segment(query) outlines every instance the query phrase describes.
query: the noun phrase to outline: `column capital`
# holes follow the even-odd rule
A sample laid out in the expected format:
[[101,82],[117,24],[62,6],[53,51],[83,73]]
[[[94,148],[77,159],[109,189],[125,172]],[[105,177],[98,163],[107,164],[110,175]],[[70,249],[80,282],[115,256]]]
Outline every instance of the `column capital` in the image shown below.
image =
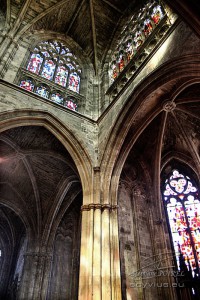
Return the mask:
[[81,207],[81,211],[86,211],[98,209],[103,210],[107,209],[111,210],[119,208],[118,207],[118,205],[105,204],[97,203],[93,203],[86,205],[82,205]]

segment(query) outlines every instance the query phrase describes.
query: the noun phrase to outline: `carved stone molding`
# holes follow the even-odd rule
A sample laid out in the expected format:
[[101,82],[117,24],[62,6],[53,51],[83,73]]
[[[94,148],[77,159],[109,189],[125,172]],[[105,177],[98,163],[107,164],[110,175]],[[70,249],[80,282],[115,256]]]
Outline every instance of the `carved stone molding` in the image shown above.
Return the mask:
[[96,203],[92,203],[87,205],[82,205],[81,210],[82,211],[86,211],[98,209],[103,210],[107,209],[111,210],[119,208],[118,207],[118,205],[104,204]]
[[167,112],[171,112],[172,111],[176,108],[176,104],[172,101],[168,101],[164,103],[163,106],[163,110]]

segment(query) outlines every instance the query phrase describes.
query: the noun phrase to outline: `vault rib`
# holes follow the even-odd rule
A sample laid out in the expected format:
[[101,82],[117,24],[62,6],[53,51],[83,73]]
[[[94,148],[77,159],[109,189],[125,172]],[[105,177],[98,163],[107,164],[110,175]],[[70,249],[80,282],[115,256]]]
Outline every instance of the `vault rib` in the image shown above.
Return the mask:
[[190,139],[187,133],[184,129],[182,125],[178,122],[176,114],[173,111],[171,112],[174,119],[175,123],[179,129],[183,137],[183,138],[188,146],[190,151],[193,158],[196,163],[198,170],[199,173],[200,171],[200,158],[198,153],[195,148],[193,143]]
[[97,72],[98,68],[97,70],[98,65],[97,58],[97,50],[96,33],[95,21],[94,12],[93,1],[91,0],[89,0],[90,8],[91,21],[92,29],[92,35],[93,43],[94,59],[94,65],[95,73],[97,76]]
[[83,4],[85,0],[81,0],[83,1],[80,1],[77,5],[75,9],[75,11],[69,23],[69,25],[67,29],[66,28],[66,33],[64,34],[68,35],[68,34],[76,19],[79,13],[82,8]]

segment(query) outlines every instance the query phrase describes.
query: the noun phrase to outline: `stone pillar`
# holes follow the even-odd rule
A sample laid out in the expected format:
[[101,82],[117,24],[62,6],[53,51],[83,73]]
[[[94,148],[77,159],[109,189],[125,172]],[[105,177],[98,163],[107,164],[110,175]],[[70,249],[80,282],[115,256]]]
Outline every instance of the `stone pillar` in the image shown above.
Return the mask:
[[86,206],[82,206],[82,220],[81,241],[80,262],[79,284],[79,300],[92,300],[93,298],[92,274],[93,260],[92,262],[93,250],[93,224],[94,220],[93,209],[90,209],[90,207],[85,205]]
[[82,226],[81,247],[80,266],[79,289],[79,300],[105,300],[121,300],[121,285],[120,270],[119,247],[118,233],[117,210],[116,211],[117,206],[112,206],[108,204],[93,203],[91,204],[82,206]]
[[24,266],[22,280],[20,284],[19,293],[19,299],[24,300],[35,299],[46,299],[48,283],[49,274],[50,272],[51,261],[51,257],[52,256],[47,253],[43,253],[29,252],[24,255]]
[[79,290],[79,300],[121,300],[121,286],[120,269],[119,250],[118,229],[118,225],[116,205],[105,204],[101,203],[101,176],[99,168],[95,166],[93,176],[91,194],[87,192],[85,202],[86,204],[82,206],[82,225],[81,240],[80,263]]

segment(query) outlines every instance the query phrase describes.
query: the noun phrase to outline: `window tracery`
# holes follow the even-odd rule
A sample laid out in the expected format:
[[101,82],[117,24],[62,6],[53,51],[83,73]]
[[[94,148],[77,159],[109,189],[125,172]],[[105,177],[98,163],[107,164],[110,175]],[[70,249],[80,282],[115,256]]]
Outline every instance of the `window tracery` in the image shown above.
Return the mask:
[[200,276],[199,267],[200,269],[200,204],[199,193],[197,188],[189,176],[186,175],[179,172],[180,171],[175,168],[165,181],[162,193],[168,219],[169,226],[178,269],[180,271],[186,270],[191,278],[199,280]]
[[[22,88],[35,93],[58,104],[63,105],[73,110],[77,110],[76,97],[71,97],[71,100],[68,99],[71,93],[70,91],[79,95],[80,87],[81,69],[78,62],[77,58],[63,43],[56,41],[48,40],[50,41],[42,41],[35,47],[30,56],[27,64],[26,69],[22,70],[22,74],[18,85]],[[58,86],[58,91],[53,87],[56,85]]]
[[124,29],[121,34],[121,38],[119,39],[117,48],[115,52],[113,53],[110,65],[109,73],[111,84],[115,81],[118,76],[129,63],[132,60],[134,60],[135,56],[139,53],[142,46],[149,38],[154,31],[158,24],[165,18],[166,18],[166,14],[164,9],[162,5],[156,1],[148,1],[139,11],[136,15],[132,16],[128,23],[126,25]]

